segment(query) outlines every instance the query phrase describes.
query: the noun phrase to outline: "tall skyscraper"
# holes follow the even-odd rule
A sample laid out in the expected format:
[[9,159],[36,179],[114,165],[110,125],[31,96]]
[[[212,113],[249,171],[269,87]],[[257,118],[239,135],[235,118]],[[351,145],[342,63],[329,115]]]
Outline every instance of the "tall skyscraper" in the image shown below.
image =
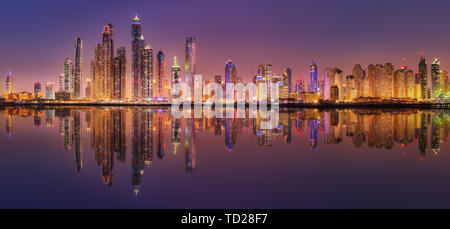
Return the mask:
[[113,95],[114,75],[114,29],[112,24],[106,24],[103,29],[102,36],[103,37],[102,42],[102,48],[104,55],[104,79],[103,91],[104,97],[108,99],[112,98]]
[[126,77],[126,54],[125,47],[121,47],[117,49],[117,55],[114,59],[114,76],[113,95],[113,99],[117,99],[120,100],[125,99]]
[[95,48],[95,52],[94,59],[91,63],[91,84],[92,82],[91,89],[91,98],[96,99],[100,99],[105,97],[104,90],[104,81],[105,83],[104,76],[105,78],[104,69],[105,71],[104,62],[104,54],[103,49],[101,44],[98,44]]
[[53,100],[55,99],[54,87],[54,83],[52,82],[47,82],[46,85],[46,99]]
[[428,83],[427,85],[428,80],[427,69],[427,65],[425,57],[421,54],[420,56],[419,69],[420,91],[421,89],[421,99],[426,100],[428,97]]
[[437,95],[438,97],[441,89],[442,89],[441,86],[440,78],[441,74],[440,69],[440,62],[438,58],[435,58],[432,63],[431,66],[431,79],[432,89],[431,87],[432,99],[437,98]]
[[292,90],[292,70],[289,68],[285,68],[287,69],[284,69],[283,73],[283,77],[286,81],[288,89],[288,93],[290,93]]
[[72,61],[68,58],[67,57],[64,63],[64,91],[68,92],[72,94],[73,92],[73,87],[72,89],[73,83],[73,66]]
[[41,83],[40,82],[36,82],[35,84],[34,82],[34,92],[35,96],[39,96],[40,93],[42,95],[41,87]]
[[194,94],[194,74],[195,76],[197,70],[196,49],[196,41],[195,37],[188,37],[186,38],[185,51],[185,83],[190,87],[191,93],[191,99],[193,98]]
[[142,58],[141,63],[142,61],[141,86],[141,99],[147,100],[151,100],[153,97],[153,50],[151,46],[147,45],[144,49],[141,58]]
[[65,79],[64,74],[60,74],[59,77],[59,91],[61,92],[65,91],[65,85],[64,87],[65,83]]
[[415,92],[415,80],[414,73],[412,70],[408,70],[405,65],[401,69],[394,72],[393,87],[393,97],[403,99],[408,98],[413,99],[416,97]]
[[131,32],[132,40],[132,63],[133,79],[133,83],[132,98],[136,100],[141,98],[142,92],[139,81],[141,80],[142,68],[142,54],[144,47],[142,39],[143,38],[141,30],[141,24],[140,19],[137,15],[132,22],[132,28]]
[[78,99],[81,98],[82,79],[83,71],[83,62],[82,57],[83,59],[83,53],[82,51],[83,47],[83,43],[79,35],[77,35],[77,37],[75,41],[74,68],[73,85],[73,97]]
[[352,75],[355,76],[356,83],[357,97],[368,97],[369,85],[365,70],[362,68],[360,64],[355,64],[352,70]]
[[230,57],[227,61],[225,68],[225,83],[237,83],[237,73],[235,65],[233,63],[231,58]]
[[156,97],[158,100],[162,100],[164,97],[164,87],[165,73],[164,68],[165,70],[165,57],[163,52],[161,51],[159,51],[157,55],[157,73],[155,89],[156,89]]
[[6,89],[5,93],[10,94],[14,93],[14,75],[10,69],[9,72],[6,78]]
[[391,63],[386,63],[384,66],[384,74],[382,79],[381,92],[381,97],[384,99],[390,99],[393,95],[393,81],[394,69],[394,65]]
[[311,65],[310,66],[310,79],[309,92],[318,93],[319,93],[319,87],[318,72],[318,68],[316,62],[312,61]]
[[178,57],[174,56],[174,61],[173,65],[171,69],[171,84],[172,94],[176,93],[173,91],[175,87],[173,86],[180,83],[180,71],[181,71],[180,67],[177,62],[177,58]]
[[332,98],[337,98],[337,100],[343,100],[343,81],[344,83],[343,75],[343,71],[337,68],[328,68],[326,69],[325,80],[325,98],[326,100],[331,99],[331,95],[332,93],[331,88],[335,86],[337,87],[333,90],[339,90],[337,91],[339,92],[332,94],[337,96],[339,97],[334,97]]

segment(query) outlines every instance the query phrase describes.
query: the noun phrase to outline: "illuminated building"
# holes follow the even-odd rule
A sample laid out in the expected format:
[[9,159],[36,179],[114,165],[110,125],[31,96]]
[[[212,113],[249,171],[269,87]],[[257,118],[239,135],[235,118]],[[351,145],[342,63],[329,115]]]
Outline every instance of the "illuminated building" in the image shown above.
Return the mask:
[[438,58],[435,58],[432,63],[431,66],[431,79],[432,89],[431,87],[432,97],[433,99],[437,98],[441,92],[442,88],[441,75],[440,66],[440,62]]
[[384,66],[384,73],[382,79],[380,91],[381,93],[381,98],[384,99],[389,99],[392,97],[393,93],[392,91],[393,83],[394,65],[391,63],[386,63]]
[[[265,65],[260,65],[258,66],[257,75],[257,83],[258,97],[258,101],[262,101],[263,98],[267,99],[265,100],[270,100],[271,98],[271,88],[270,84],[272,83],[272,77],[273,79],[272,72],[272,65],[270,64],[263,64]],[[266,83],[266,88],[260,88],[259,84],[261,83]],[[259,89],[263,89],[262,91]]]
[[104,73],[103,86],[103,93],[102,93],[104,98],[108,99],[112,98],[113,94],[114,78],[114,50],[115,52],[114,45],[114,29],[112,24],[108,24],[104,26],[102,34],[103,39],[102,40],[102,46],[104,61],[104,69],[103,75]]
[[427,81],[428,83],[427,69],[427,65],[425,57],[421,54],[420,58],[419,67],[419,79],[421,91],[421,95],[420,99],[425,100],[428,98],[428,86]]
[[313,60],[310,66],[310,79],[309,90],[307,91],[314,93],[319,93],[319,86],[318,73],[318,69],[317,65]]
[[99,99],[104,97],[104,69],[105,71],[104,53],[101,44],[97,44],[95,48],[95,51],[94,60],[91,61],[91,74],[90,76],[92,84],[91,87],[91,98],[95,99]]
[[54,87],[54,83],[52,82],[47,82],[46,85],[46,99],[53,100],[55,99]]
[[153,97],[153,50],[151,46],[147,45],[144,49],[141,57],[142,59],[142,70],[140,82],[142,83],[138,86],[140,86],[142,91],[140,95],[140,98],[147,101],[152,99]]
[[407,69],[405,65],[401,69],[394,72],[393,87],[393,97],[398,99],[402,99],[406,98],[415,99],[415,81],[414,72],[410,70]]
[[132,62],[133,82],[132,97],[135,101],[141,98],[142,92],[140,84],[142,71],[142,54],[144,47],[143,40],[142,42],[141,24],[140,20],[138,16],[133,18],[132,25],[131,33],[132,45]]
[[292,86],[291,87],[292,82],[291,78],[292,70],[289,68],[287,68],[283,70],[282,80],[281,78],[282,85],[280,87],[280,94],[279,98],[282,99],[288,99],[289,97],[289,93],[291,92]]
[[303,78],[299,78],[296,80],[295,91],[296,93],[297,91],[297,99],[300,99],[301,97],[301,95],[304,91],[305,93],[305,83]]
[[171,95],[174,95],[175,93],[175,85],[179,84],[180,83],[180,79],[181,75],[180,74],[181,70],[180,67],[177,62],[177,58],[178,57],[174,56],[174,62],[172,67],[171,68],[171,88],[173,91],[172,90]]
[[361,66],[362,65],[357,64],[353,67],[352,71],[352,75],[355,77],[356,83],[357,97],[368,97],[369,95],[369,82],[366,76],[366,73]]
[[440,77],[442,92],[445,93],[450,92],[449,81],[448,76],[448,72],[444,70],[441,70],[440,73]]
[[155,99],[159,100],[163,100],[164,98],[164,91],[165,69],[165,60],[164,53],[161,51],[159,51],[157,55],[157,70],[156,68],[157,74],[155,88],[156,90]]
[[125,47],[121,47],[117,49],[117,55],[114,59],[114,80],[113,91],[113,99],[121,100],[125,99],[126,77],[126,56]]
[[339,96],[335,101],[342,101],[343,99],[343,74],[342,70],[341,70],[337,68],[328,68],[326,69],[325,88],[325,96],[326,101],[328,99],[332,100],[331,97],[332,92],[331,91],[331,87],[336,86],[338,93],[337,95]]
[[320,80],[319,84],[320,96],[323,98],[325,98],[325,80]]
[[185,82],[187,86],[189,86],[191,91],[190,94],[191,98],[190,99],[191,101],[194,95],[194,74],[195,76],[197,70],[196,47],[196,41],[195,37],[188,37],[186,38],[185,51]]
[[65,89],[64,82],[65,82],[64,78],[64,74],[60,74],[59,77],[59,91],[65,91]]
[[60,92],[55,92],[55,100],[62,101],[69,101],[71,98],[71,93],[66,91],[58,91]]
[[333,85],[335,86],[331,86],[330,91],[330,99],[328,100],[335,101],[333,102],[339,101],[339,89],[337,85]]
[[85,90],[85,97],[87,98],[91,98],[91,90],[92,92],[91,84],[91,80],[89,77],[87,80],[87,84]]
[[356,77],[352,75],[348,75],[345,80],[344,101],[348,102],[352,102],[353,100],[357,98],[357,90]]
[[225,69],[225,83],[237,83],[237,73],[235,65],[233,63],[231,58],[229,58],[226,64]]
[[68,58],[67,57],[64,63],[64,91],[67,92],[72,93],[73,91],[73,65],[70,59]]
[[41,84],[40,82],[36,82],[34,85],[34,92],[35,98],[41,98],[42,96],[41,88]]
[[73,97],[78,99],[81,98],[82,79],[83,71],[83,59],[82,61],[83,56],[83,52],[82,51],[83,47],[83,43],[79,35],[77,35],[77,37],[75,41],[75,49],[74,62],[73,83]]

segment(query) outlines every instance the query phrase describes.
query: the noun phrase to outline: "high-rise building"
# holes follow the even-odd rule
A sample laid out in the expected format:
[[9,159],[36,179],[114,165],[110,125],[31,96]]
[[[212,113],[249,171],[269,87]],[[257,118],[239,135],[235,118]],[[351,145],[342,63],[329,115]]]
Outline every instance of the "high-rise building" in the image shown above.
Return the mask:
[[419,76],[421,92],[421,98],[419,99],[426,100],[428,97],[428,83],[427,85],[428,80],[427,69],[427,65],[425,57],[422,55],[420,56],[419,69]]
[[445,93],[449,92],[450,90],[450,88],[448,76],[448,72],[444,70],[441,70],[440,73],[440,77],[442,92]]
[[225,83],[237,83],[237,73],[235,65],[233,63],[231,58],[229,58],[226,64],[225,69]]
[[194,94],[194,77],[196,73],[197,69],[196,50],[196,41],[195,37],[188,37],[186,38],[185,51],[185,81],[186,85],[190,87],[191,93],[191,99],[193,98]]
[[328,68],[326,69],[325,82],[325,100],[330,99],[331,101],[331,87],[336,86],[338,91],[338,96],[339,96],[336,101],[340,101],[343,100],[343,81],[344,83],[343,76],[343,71],[337,68]]
[[174,61],[173,65],[171,69],[171,85],[172,93],[170,94],[174,95],[175,93],[174,91],[175,85],[180,83],[180,71],[181,71],[180,67],[177,62],[177,58],[178,57],[174,56]]
[[73,91],[73,87],[72,89],[73,83],[73,65],[70,59],[68,58],[67,57],[64,63],[64,91],[67,92],[72,93]]
[[91,77],[90,75],[92,85],[91,86],[91,98],[96,99],[100,99],[105,97],[104,90],[104,81],[105,83],[104,76],[105,78],[104,69],[105,71],[104,62],[104,54],[103,49],[101,44],[97,44],[96,48],[95,46],[95,51],[94,60],[91,61]]
[[46,99],[53,100],[55,99],[54,87],[54,83],[52,82],[47,82],[46,85]]
[[393,91],[392,93],[393,87],[393,81],[394,69],[394,65],[391,63],[386,63],[384,66],[384,73],[382,79],[381,90],[381,98],[386,99],[390,99],[393,95]]
[[41,87],[41,83],[39,82],[35,82],[34,85],[34,90],[35,98],[40,98],[42,95]]
[[310,66],[310,79],[309,92],[315,93],[319,93],[319,87],[318,72],[318,68],[316,62],[312,61],[311,65]]
[[65,83],[65,79],[64,74],[60,74],[59,77],[59,91],[61,92],[65,91],[65,85],[64,87]]
[[156,91],[156,95],[155,95],[157,100],[163,100],[164,98],[164,91],[165,69],[165,57],[163,52],[161,51],[159,51],[157,55],[157,74],[155,87]]
[[296,80],[295,91],[296,92],[297,92],[298,99],[300,99],[302,93],[306,92],[305,87],[305,83],[303,78],[299,78]]
[[431,82],[432,86],[431,91],[433,100],[439,96],[441,90],[442,90],[441,86],[441,84],[442,86],[440,77],[441,75],[440,66],[440,62],[438,58],[435,58],[432,63],[431,66]]
[[73,91],[73,97],[78,99],[81,98],[82,79],[83,71],[83,62],[82,57],[83,59],[83,53],[82,51],[83,47],[83,43],[79,35],[78,35],[75,41],[75,47],[74,62]]
[[141,56],[142,68],[141,77],[140,82],[141,80],[141,84],[140,86],[142,91],[141,92],[140,98],[144,100],[149,100],[153,99],[153,48],[149,45],[147,45],[143,50],[143,52]]
[[353,100],[357,98],[357,92],[356,77],[352,75],[349,75],[347,76],[346,77],[344,91],[344,101],[348,102],[352,102]]
[[[261,101],[262,98],[267,98],[267,100],[271,100],[271,84],[273,81],[272,69],[272,65],[270,64],[264,64],[258,66],[257,74],[257,87],[258,93],[257,91],[258,97],[258,101]],[[262,83],[266,83],[265,93],[264,91],[260,91],[260,87],[259,84]]]
[[394,72],[393,87],[393,97],[403,99],[408,98],[413,99],[416,97],[415,90],[415,81],[414,72],[410,70],[407,69],[405,65],[401,69]]
[[369,82],[367,78],[365,70],[362,68],[360,64],[355,64],[352,70],[352,75],[355,76],[356,83],[357,97],[368,97],[369,95]]
[[287,68],[283,70],[282,80],[281,78],[281,80],[282,84],[280,88],[280,94],[279,98],[283,99],[287,99],[289,98],[289,94],[291,91],[291,76],[292,72],[290,68]]
[[104,98],[110,99],[113,95],[114,77],[114,50],[115,52],[114,45],[114,29],[112,24],[106,24],[103,29],[102,36],[103,37],[102,42],[102,46],[104,61],[104,83],[103,92]]
[[85,97],[87,98],[91,98],[91,94],[92,90],[91,85],[91,80],[92,79],[88,78],[86,83],[87,83],[85,90]]
[[117,55],[114,59],[114,80],[113,91],[113,99],[121,100],[125,99],[126,77],[126,54],[125,47],[121,47],[117,49]]
[[142,92],[139,81],[141,80],[142,66],[142,54],[144,47],[142,39],[141,25],[140,18],[137,16],[133,19],[132,24],[132,28],[131,32],[132,38],[132,60],[133,82],[133,93],[132,98],[136,100],[141,98]]
[[9,72],[6,78],[6,90],[5,92],[9,94],[15,93],[14,92],[14,75],[10,69]]

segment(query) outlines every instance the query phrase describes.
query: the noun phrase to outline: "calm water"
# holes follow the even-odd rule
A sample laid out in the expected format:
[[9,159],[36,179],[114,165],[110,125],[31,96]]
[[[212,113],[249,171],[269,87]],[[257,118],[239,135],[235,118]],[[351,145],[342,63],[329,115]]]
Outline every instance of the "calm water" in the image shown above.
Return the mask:
[[0,111],[0,208],[450,208],[450,147],[447,141],[450,128],[450,110],[320,110],[314,109],[292,110],[280,110],[277,128],[270,130],[260,129],[260,118],[227,118],[173,119],[170,111],[162,108],[127,108],[97,107],[42,109],[3,107]]

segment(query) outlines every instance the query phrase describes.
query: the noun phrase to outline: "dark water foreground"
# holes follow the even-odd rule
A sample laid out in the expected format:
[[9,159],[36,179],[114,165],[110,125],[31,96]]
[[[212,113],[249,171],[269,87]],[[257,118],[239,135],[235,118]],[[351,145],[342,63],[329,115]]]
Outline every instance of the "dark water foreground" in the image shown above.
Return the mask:
[[450,129],[450,110],[386,109],[290,109],[280,108],[278,124],[272,129],[261,129],[261,117],[249,118],[249,110],[245,111],[247,118],[215,118],[173,119],[169,109],[162,107],[66,107],[40,108],[4,106],[0,108],[0,208],[450,208],[450,146],[447,142]]

